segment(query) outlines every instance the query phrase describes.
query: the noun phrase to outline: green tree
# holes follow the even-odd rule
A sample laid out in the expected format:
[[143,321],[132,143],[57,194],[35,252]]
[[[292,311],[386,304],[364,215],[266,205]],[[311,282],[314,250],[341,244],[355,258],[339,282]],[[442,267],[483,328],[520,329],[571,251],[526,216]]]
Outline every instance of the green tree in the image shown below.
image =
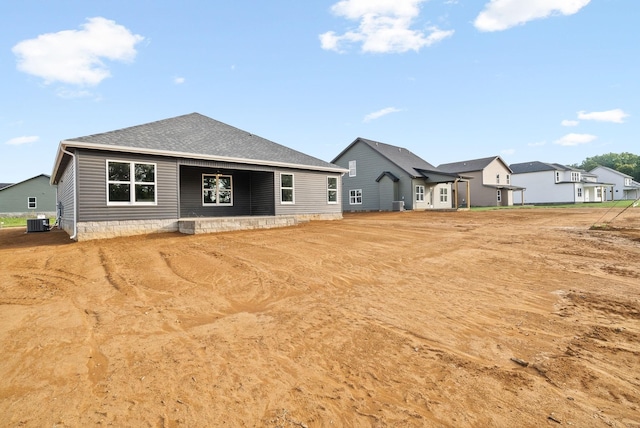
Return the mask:
[[611,168],[618,171],[631,176],[637,181],[640,181],[640,156],[628,152],[624,152],[619,154],[615,153],[610,153],[586,158],[581,164],[576,164],[572,166],[589,171],[599,165]]

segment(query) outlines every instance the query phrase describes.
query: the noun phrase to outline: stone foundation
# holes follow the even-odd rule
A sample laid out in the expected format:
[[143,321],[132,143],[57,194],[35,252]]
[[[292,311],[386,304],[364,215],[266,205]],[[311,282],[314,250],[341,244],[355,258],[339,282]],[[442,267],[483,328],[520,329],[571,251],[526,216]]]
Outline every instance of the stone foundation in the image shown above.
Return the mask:
[[317,214],[274,216],[221,217],[153,220],[132,220],[89,222],[78,222],[76,240],[81,241],[147,234],[179,231],[186,234],[196,234],[255,229],[264,229],[295,226],[303,222],[314,220],[335,220],[343,218],[341,213],[334,213],[330,214]]

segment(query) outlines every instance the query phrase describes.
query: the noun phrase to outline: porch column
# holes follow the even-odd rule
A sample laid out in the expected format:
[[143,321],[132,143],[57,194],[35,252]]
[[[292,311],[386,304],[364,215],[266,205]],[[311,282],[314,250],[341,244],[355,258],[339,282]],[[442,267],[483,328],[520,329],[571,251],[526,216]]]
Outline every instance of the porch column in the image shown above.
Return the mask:
[[455,179],[454,181],[455,189],[454,204],[454,209],[458,210],[458,185],[459,179]]
[[470,209],[470,181],[468,180],[466,181],[467,199],[467,209]]

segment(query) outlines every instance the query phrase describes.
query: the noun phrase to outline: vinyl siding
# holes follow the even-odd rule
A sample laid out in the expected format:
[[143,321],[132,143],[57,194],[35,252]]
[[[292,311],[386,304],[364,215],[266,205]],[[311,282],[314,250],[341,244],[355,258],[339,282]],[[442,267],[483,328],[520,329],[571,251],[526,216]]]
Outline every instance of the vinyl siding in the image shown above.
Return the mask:
[[[301,170],[280,169],[275,172],[274,180],[275,208],[276,215],[319,214],[333,214],[343,212],[340,203],[328,203],[327,198],[327,176],[336,177],[338,180],[338,202],[340,199],[341,188],[340,173],[316,172]],[[294,204],[285,204],[281,203],[281,199],[280,178],[282,173],[287,174],[293,174],[294,178]]]
[[[180,167],[180,217],[214,217],[233,216],[274,215],[274,181],[272,172],[247,171],[241,170],[203,167],[184,166]],[[215,174],[230,175],[232,179],[232,205],[203,205],[202,174]]]
[[[13,214],[40,213],[51,213],[55,212],[56,206],[55,186],[51,186],[49,182],[49,177],[41,175],[6,188],[0,191],[0,213]],[[36,209],[28,209],[28,197],[36,197]]]
[[[356,160],[356,176],[351,178],[347,172],[343,177],[342,194],[342,203],[344,211],[376,211],[386,209],[391,209],[391,202],[396,199],[381,201],[380,197],[381,193],[377,179],[384,171],[390,172],[400,180],[396,184],[397,190],[394,196],[401,200],[405,200],[405,209],[413,209],[413,191],[411,178],[403,171],[364,143],[358,142],[333,163],[337,165],[348,169],[349,161]],[[349,190],[362,189],[362,205],[349,205]],[[383,197],[388,198],[390,193],[383,190]]]
[[[123,220],[164,219],[178,218],[177,167],[177,160],[170,158],[85,150],[78,150],[76,153],[78,166],[78,184],[77,188],[78,196],[78,222],[96,221]],[[156,205],[135,205],[117,206],[107,205],[106,160],[116,160],[152,163],[156,164]]]
[[60,227],[72,236],[74,232],[74,225],[76,214],[74,208],[74,196],[75,164],[72,162],[68,162],[57,187],[57,194],[58,204],[61,205],[60,218]]

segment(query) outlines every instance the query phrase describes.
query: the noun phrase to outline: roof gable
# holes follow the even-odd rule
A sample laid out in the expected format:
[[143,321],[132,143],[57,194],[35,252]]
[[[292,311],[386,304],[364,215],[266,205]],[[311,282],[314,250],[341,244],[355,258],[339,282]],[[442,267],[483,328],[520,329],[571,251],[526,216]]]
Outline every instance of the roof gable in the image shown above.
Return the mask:
[[610,172],[618,175],[622,177],[629,178],[633,178],[632,176],[621,172],[609,167],[598,165],[589,172],[592,172],[598,169],[603,169]]
[[342,168],[213,119],[197,113],[189,114],[108,132],[63,140],[61,144],[67,147],[78,147],[184,157],[227,160],[245,163],[257,162],[332,170],[342,170]]
[[453,173],[462,173],[467,172],[480,171],[484,169],[494,161],[497,160],[503,164],[505,168],[511,171],[511,168],[504,162],[500,156],[493,156],[484,158],[468,160],[464,161],[449,163],[438,165],[439,170],[448,172]]
[[50,178],[50,176],[45,174],[39,174],[39,175],[32,177],[17,183],[0,183],[0,191],[16,186],[20,185],[27,182],[43,177],[47,179],[48,181]]
[[411,177],[419,177],[423,175],[418,170],[439,171],[436,167],[424,160],[407,149],[401,147],[359,137],[346,148],[337,156],[331,162],[335,162],[341,157],[352,147],[356,144],[365,144],[386,159],[401,169]]

